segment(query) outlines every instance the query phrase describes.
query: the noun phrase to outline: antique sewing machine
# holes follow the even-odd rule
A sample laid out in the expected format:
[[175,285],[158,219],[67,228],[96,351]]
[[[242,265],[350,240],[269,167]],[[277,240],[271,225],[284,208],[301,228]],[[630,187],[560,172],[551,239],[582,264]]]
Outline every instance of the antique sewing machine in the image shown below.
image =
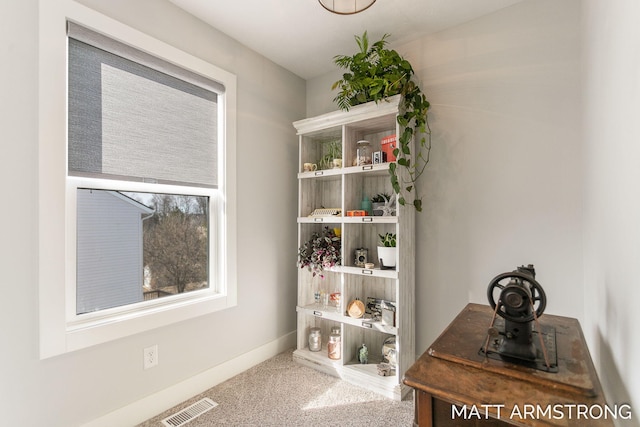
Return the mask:
[[[513,411],[526,404],[542,408],[568,401],[572,405],[604,405],[606,401],[577,319],[547,314],[540,320],[547,304],[547,296],[537,280],[533,264],[496,276],[489,284],[487,291],[489,305],[470,303],[463,309],[426,351],[405,373],[403,382],[415,389],[415,425],[422,427],[458,427],[462,425],[506,426],[511,425],[534,427],[541,425],[569,427],[602,426],[613,427],[613,420],[602,417],[588,420],[571,417],[570,409],[564,407],[558,416],[540,414],[530,418],[515,416]],[[457,417],[453,408],[458,410],[487,407],[481,417]]]
[[538,321],[544,312],[547,302],[546,295],[542,287],[535,279],[535,270],[533,265],[524,266],[518,267],[515,271],[499,274],[490,283],[487,290],[487,295],[490,305],[494,312],[484,345],[479,351],[485,356],[549,372],[558,372],[555,327],[542,325]]

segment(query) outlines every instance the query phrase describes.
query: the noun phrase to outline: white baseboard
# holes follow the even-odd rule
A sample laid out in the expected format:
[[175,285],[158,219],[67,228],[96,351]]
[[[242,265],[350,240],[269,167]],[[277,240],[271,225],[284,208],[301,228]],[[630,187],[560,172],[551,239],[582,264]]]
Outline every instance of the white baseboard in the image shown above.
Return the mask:
[[185,401],[234,376],[296,345],[296,330],[286,335],[228,361],[214,367],[202,373],[176,384],[85,424],[81,427],[97,427],[134,426],[147,420],[180,403]]

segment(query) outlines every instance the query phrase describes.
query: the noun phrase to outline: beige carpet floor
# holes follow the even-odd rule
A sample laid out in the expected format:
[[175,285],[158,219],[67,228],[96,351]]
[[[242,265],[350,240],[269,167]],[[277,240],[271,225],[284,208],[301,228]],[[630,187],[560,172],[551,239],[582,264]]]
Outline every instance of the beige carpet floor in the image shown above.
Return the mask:
[[185,427],[224,426],[364,426],[370,427],[383,426],[411,426],[413,421],[413,397],[399,403],[341,380],[300,365],[292,360],[292,349],[274,357],[139,425],[138,427],[163,427],[161,420],[207,396],[219,405],[186,424]]

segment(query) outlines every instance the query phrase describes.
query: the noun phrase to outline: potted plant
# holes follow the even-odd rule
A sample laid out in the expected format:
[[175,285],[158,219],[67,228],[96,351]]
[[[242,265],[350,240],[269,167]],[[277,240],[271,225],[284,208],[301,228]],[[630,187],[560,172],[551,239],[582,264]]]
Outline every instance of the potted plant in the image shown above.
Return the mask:
[[324,279],[324,270],[328,270],[337,265],[341,265],[341,241],[339,229],[331,229],[327,226],[320,232],[314,232],[309,240],[302,245],[298,251],[298,266],[301,268],[306,268],[311,272],[314,277],[318,275]]
[[373,216],[382,216],[384,213],[384,206],[388,204],[391,199],[391,195],[387,193],[379,193],[371,198],[371,209],[373,209]]
[[335,140],[329,142],[325,144],[326,153],[322,157],[319,162],[320,169],[328,169],[342,167],[342,148],[340,140]]
[[396,211],[396,196],[394,193],[387,201],[386,199],[384,204],[380,209],[382,212],[382,216],[391,216],[395,215]]
[[[335,64],[346,70],[341,79],[333,83],[332,90],[339,89],[338,95],[334,99],[340,109],[347,110],[352,106],[373,101],[378,103],[400,93],[401,97],[400,105],[401,111],[396,120],[403,129],[398,139],[398,147],[393,151],[397,162],[389,164],[390,179],[399,204],[404,206],[407,202],[407,198],[413,191],[413,199],[411,203],[417,211],[422,211],[422,199],[415,193],[415,183],[423,173],[429,161],[431,145],[431,131],[428,124],[428,110],[430,105],[420,88],[412,79],[414,71],[410,63],[395,51],[385,48],[388,33],[380,40],[369,46],[367,31],[360,37],[354,37],[360,50],[352,56],[340,55],[334,57]],[[415,136],[417,140],[413,152],[410,144]],[[406,173],[399,173],[401,167]]]
[[379,234],[379,243],[377,248],[378,252],[378,257],[380,261],[380,269],[395,269],[396,263],[396,233],[386,233],[384,234]]

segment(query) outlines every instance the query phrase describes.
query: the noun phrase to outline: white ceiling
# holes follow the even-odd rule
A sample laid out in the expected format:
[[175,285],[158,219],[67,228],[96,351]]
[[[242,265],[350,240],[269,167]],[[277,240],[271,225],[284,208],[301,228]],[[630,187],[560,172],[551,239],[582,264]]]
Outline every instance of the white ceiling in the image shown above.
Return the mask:
[[169,0],[174,4],[301,77],[307,79],[321,75],[336,69],[332,58],[339,54],[354,54],[357,48],[353,35],[361,35],[366,29],[370,40],[376,41],[385,33],[390,33],[389,44],[404,42],[466,22],[523,0],[378,0],[368,9],[356,15],[336,15],[325,10],[317,0],[239,0],[233,1],[211,0]]

